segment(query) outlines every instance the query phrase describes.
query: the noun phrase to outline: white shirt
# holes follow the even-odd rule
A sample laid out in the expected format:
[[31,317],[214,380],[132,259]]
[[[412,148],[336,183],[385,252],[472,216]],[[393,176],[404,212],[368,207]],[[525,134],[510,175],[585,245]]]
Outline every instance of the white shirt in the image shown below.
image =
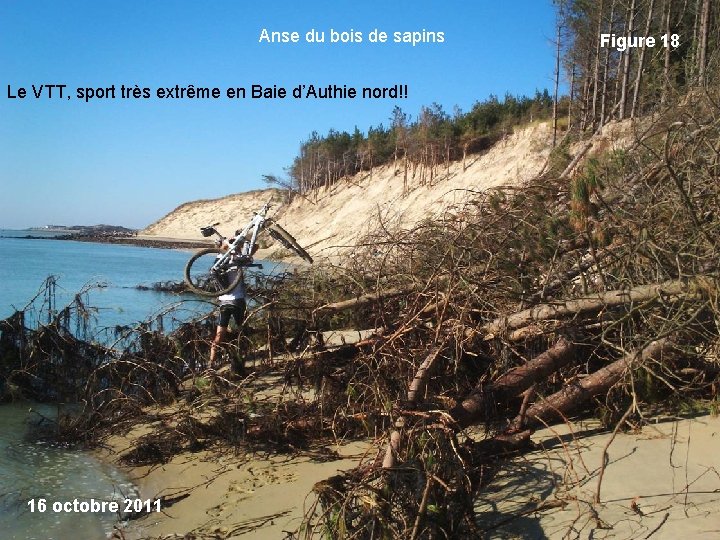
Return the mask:
[[[220,305],[232,305],[236,304],[238,300],[245,299],[246,295],[245,283],[244,282],[244,277],[241,277],[234,289],[232,289],[229,293],[219,296],[218,299]],[[237,272],[243,272],[238,268],[228,272],[228,277],[230,281],[234,280],[237,276]]]

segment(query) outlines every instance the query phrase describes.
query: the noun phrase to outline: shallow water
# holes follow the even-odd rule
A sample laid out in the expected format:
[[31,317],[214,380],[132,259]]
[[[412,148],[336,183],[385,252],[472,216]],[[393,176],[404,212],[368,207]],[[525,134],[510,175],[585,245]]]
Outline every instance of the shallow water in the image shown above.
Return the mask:
[[[171,294],[137,290],[136,285],[150,285],[157,281],[180,280],[188,252],[130,246],[39,239],[11,238],[3,237],[0,241],[0,317],[5,318],[19,308],[25,308],[49,274],[59,277],[55,301],[56,309],[62,309],[86,284],[103,283],[103,287],[90,290],[85,300],[92,308],[90,336],[104,342],[103,327],[112,328],[117,325],[133,325],[180,302],[188,306],[170,317],[187,317],[190,309],[209,310],[209,304]],[[88,453],[26,442],[22,440],[28,428],[27,421],[40,419],[36,411],[51,418],[56,412],[53,407],[24,404],[0,404],[0,539],[104,539],[111,530],[118,517],[112,513],[53,512],[53,503],[96,500],[105,501],[135,496],[134,488],[119,471],[97,460]],[[43,317],[45,299],[41,297],[34,304],[36,309],[29,312],[30,324],[33,317]],[[28,231],[0,231],[1,236],[24,236]],[[45,498],[46,511],[38,512],[38,501]],[[35,513],[30,510],[29,501],[35,501]]]
[[[151,285],[158,281],[182,281],[184,265],[191,253],[179,250],[146,248],[133,246],[39,239],[11,238],[29,233],[27,231],[0,231],[0,319],[9,316],[17,309],[23,309],[36,294],[47,277],[54,274],[58,279],[55,308],[62,309],[83,287],[97,285],[87,293],[87,304],[93,308],[92,317],[97,328],[135,324],[161,312],[174,304],[181,304],[180,317],[185,309],[193,310],[204,304],[193,297],[136,289],[138,285]],[[44,298],[39,298],[36,304],[42,306]]]
[[[43,239],[21,238],[28,234],[38,235],[36,231],[0,231],[0,319],[8,317],[17,309],[23,309],[36,294],[49,274],[59,277],[54,309],[62,309],[86,284],[103,283],[88,292],[84,302],[92,308],[90,337],[106,343],[114,326],[133,325],[170,310],[170,314],[164,316],[164,329],[172,328],[174,321],[181,321],[212,309],[212,305],[191,295],[184,296],[136,289],[137,285],[151,285],[158,281],[181,281],[184,266],[190,255],[190,251]],[[0,539],[46,539],[67,540],[105,538],[118,517],[110,513],[77,513],[53,512],[53,503],[134,498],[136,492],[119,471],[94,459],[91,454],[22,441],[29,419],[36,420],[40,417],[26,404],[0,405]],[[46,298],[40,297],[28,313],[29,319],[41,317],[47,308]],[[46,512],[32,512],[28,501],[45,499]],[[33,409],[51,418],[54,408],[34,405]],[[266,264],[265,272],[283,271],[284,265]]]
[[[182,281],[185,264],[194,250],[159,249],[123,245],[43,239],[27,239],[22,237],[28,234],[37,235],[36,231],[0,231],[0,320],[10,316],[15,310],[24,308],[37,293],[48,276],[53,275],[58,277],[55,302],[55,310],[63,309],[83,287],[91,286],[84,298],[86,305],[91,308],[91,328],[99,341],[106,342],[116,326],[133,326],[140,322],[162,316],[165,330],[172,328],[177,321],[185,321],[213,309],[213,303],[191,294],[180,295],[150,290],[139,290],[137,285],[152,286],[155,282]],[[277,273],[287,270],[287,264],[260,261],[264,266],[260,273]],[[33,303],[37,310],[28,312],[28,317],[42,317],[47,304],[42,296]],[[247,280],[251,279],[253,272],[248,272]]]
[[[53,407],[25,403],[0,405],[0,532],[3,539],[40,540],[52,539],[56,540],[99,539],[106,538],[118,517],[111,513],[70,513],[52,511],[53,503],[96,500],[101,501],[121,500],[126,497],[134,499],[137,495],[136,489],[118,470],[100,462],[87,452],[72,451],[43,444],[27,442],[22,439],[28,429],[28,421],[37,422],[41,414],[50,418],[56,413]],[[37,502],[45,498],[46,510],[39,513]],[[35,500],[35,512],[31,512],[30,500]]]

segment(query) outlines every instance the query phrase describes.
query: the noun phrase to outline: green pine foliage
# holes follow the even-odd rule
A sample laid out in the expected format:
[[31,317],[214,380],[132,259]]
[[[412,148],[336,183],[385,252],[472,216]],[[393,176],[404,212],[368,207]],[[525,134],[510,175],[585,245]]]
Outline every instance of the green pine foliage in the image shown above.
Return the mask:
[[328,187],[342,178],[405,158],[407,166],[420,167],[432,177],[433,171],[463,158],[469,153],[480,151],[488,147],[499,137],[520,124],[548,118],[552,111],[552,98],[548,91],[536,92],[534,97],[506,95],[503,100],[491,95],[486,101],[478,102],[466,114],[457,109],[451,116],[437,103],[422,108],[414,119],[397,107],[392,112],[389,126],[380,125],[369,128],[365,134],[357,128],[351,133],[331,129],[325,136],[313,131],[301,145],[299,153],[288,170],[292,188],[302,193],[321,187]]

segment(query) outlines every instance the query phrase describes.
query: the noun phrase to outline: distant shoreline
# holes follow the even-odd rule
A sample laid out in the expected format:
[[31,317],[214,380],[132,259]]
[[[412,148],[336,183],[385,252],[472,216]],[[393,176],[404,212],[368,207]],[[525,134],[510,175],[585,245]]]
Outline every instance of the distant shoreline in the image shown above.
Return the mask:
[[[61,240],[105,244],[128,245],[151,248],[162,249],[192,250],[210,247],[214,245],[213,241],[165,237],[160,236],[154,237],[147,235],[143,236],[110,234],[101,235],[67,234],[52,236],[44,236],[28,234],[21,236],[0,236],[0,238],[28,240]],[[296,267],[305,265],[296,261],[288,263],[271,248],[259,249],[255,256],[256,260],[261,260],[280,262]]]
[[70,240],[84,242],[118,244],[135,245],[133,246],[167,249],[188,249],[210,247],[212,243],[201,240],[192,240],[161,238],[151,238],[132,236],[114,236],[92,235],[70,235],[53,238],[59,240]]
[[30,230],[28,235],[20,236],[2,236],[2,238],[17,239],[48,240],[57,240],[74,241],[98,243],[131,245],[143,247],[166,249],[187,249],[202,248],[211,246],[212,244],[206,241],[198,240],[191,240],[164,238],[150,238],[133,236],[111,235],[97,235],[65,234],[54,236],[47,236],[33,235]]
[[33,227],[23,230],[17,230],[20,232],[27,231],[31,233],[39,232],[58,233],[68,234],[72,234],[80,232],[80,229],[73,228],[71,229],[59,227]]

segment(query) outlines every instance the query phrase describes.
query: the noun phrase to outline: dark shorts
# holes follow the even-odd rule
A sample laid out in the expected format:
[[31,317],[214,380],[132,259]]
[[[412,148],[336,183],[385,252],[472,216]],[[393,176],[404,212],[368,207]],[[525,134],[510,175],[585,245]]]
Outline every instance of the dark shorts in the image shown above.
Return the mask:
[[219,317],[218,326],[226,328],[228,327],[231,317],[235,318],[236,325],[240,328],[242,327],[244,320],[246,308],[246,304],[245,300],[239,300],[236,304],[221,305],[219,309]]

